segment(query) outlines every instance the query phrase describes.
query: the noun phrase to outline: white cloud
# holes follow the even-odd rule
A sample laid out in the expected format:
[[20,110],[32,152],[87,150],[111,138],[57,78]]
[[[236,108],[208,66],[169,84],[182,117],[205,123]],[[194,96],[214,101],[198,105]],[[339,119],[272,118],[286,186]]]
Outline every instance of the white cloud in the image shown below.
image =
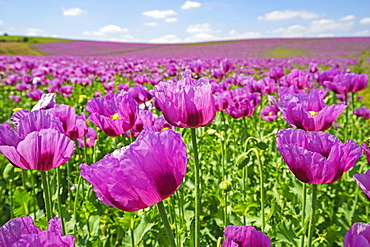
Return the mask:
[[116,25],[114,25],[110,24],[112,25],[107,25],[103,27],[99,28],[99,30],[97,31],[85,31],[84,30],[83,35],[87,35],[87,36],[91,35],[96,36],[102,36],[106,34],[113,33],[117,33],[128,32],[128,30],[127,28],[123,28]]
[[151,10],[153,11],[148,11],[142,12],[142,15],[153,18],[159,19],[163,19],[169,17],[167,16],[176,15],[178,14],[173,10]]
[[337,21],[330,19],[319,19],[321,20],[316,20],[311,22],[309,28],[309,32],[316,33],[320,33],[330,31],[347,31],[351,30],[354,25],[354,23],[352,22],[345,22]]
[[194,42],[209,41],[220,40],[220,38],[208,33],[198,33],[194,35],[185,39],[186,42]]
[[158,26],[158,23],[152,22],[147,22],[142,24],[145,26]]
[[201,3],[193,1],[186,1],[181,7],[181,9],[186,10],[196,8],[201,7]]
[[356,31],[355,35],[360,36],[370,36],[370,30],[365,30],[357,32]]
[[114,38],[110,39],[110,41],[119,42],[138,42],[141,40],[136,39],[134,36],[127,34],[123,35],[122,35],[118,38]]
[[293,19],[293,18],[312,19],[317,18],[320,16],[319,15],[313,12],[308,11],[304,10],[284,10],[280,11],[273,11],[269,13],[267,13],[262,16],[258,16],[258,20],[269,20],[269,21]]
[[172,34],[168,34],[168,35],[161,36],[157,38],[149,40],[150,43],[180,43],[181,41],[181,39],[177,37],[178,36]]
[[0,25],[4,24],[4,23],[1,19],[0,21]]
[[370,17],[368,17],[361,19],[360,22],[362,24],[370,24]]
[[285,37],[298,37],[309,36],[313,34],[318,35],[333,36],[335,32],[349,31],[354,27],[354,22],[350,21],[345,21],[329,19],[322,19],[316,20],[311,22],[308,26],[297,25],[293,25],[286,28],[280,28],[273,30],[267,32],[272,33],[279,34]]
[[176,22],[179,20],[176,18],[168,18],[164,20],[166,21],[164,22],[171,23]]
[[256,38],[261,37],[262,34],[258,32],[249,32],[239,33],[239,32],[235,30],[232,30],[228,32],[228,36],[224,38],[233,39],[243,39]]
[[356,19],[356,16],[352,15],[348,15],[346,16],[345,16],[341,18],[340,17],[340,21],[350,21]]
[[210,33],[214,32],[211,28],[211,24],[207,23],[202,23],[204,24],[199,24],[189,25],[187,29],[185,30],[189,33]]
[[28,28],[26,31],[26,35],[29,36],[39,36],[45,33],[45,31],[41,29],[37,28]]
[[68,9],[62,8],[63,14],[65,16],[76,16],[80,15],[84,13],[86,13],[86,11],[76,7],[77,8],[70,8]]

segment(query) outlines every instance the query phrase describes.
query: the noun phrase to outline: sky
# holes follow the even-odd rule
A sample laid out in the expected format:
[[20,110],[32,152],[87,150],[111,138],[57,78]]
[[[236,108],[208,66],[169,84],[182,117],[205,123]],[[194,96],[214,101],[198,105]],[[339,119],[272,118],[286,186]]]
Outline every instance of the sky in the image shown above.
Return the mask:
[[4,34],[20,36],[30,36],[53,37],[80,40],[114,41],[136,43],[187,43],[213,41],[264,38],[309,37],[347,37],[370,36],[370,0],[311,0],[307,1],[283,0],[252,1],[248,0],[196,0],[192,1],[176,0],[140,0],[136,1],[120,0],[65,0],[61,1],[51,0],[0,0],[0,35]]

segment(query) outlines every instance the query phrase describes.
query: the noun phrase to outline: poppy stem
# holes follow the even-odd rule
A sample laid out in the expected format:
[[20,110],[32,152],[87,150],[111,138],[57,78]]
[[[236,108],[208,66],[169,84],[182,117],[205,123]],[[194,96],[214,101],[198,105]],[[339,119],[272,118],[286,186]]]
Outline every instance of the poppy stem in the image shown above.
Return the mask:
[[260,181],[260,197],[261,213],[261,217],[262,231],[263,231],[265,227],[265,223],[264,206],[264,186],[263,169],[262,164],[260,158],[259,152],[256,148],[252,148],[247,151],[246,156],[248,156],[250,152],[254,152],[256,156],[258,164],[259,169]]
[[46,213],[48,221],[52,218],[52,211],[50,197],[49,185],[48,181],[46,177],[46,171],[41,171],[41,175],[43,187],[44,196],[44,200],[46,211]]
[[60,167],[58,167],[56,168],[57,178],[57,199],[58,205],[59,217],[61,218],[62,228],[62,234],[65,235],[65,223],[64,216],[62,208],[61,200],[61,196],[60,191],[62,187],[61,184],[61,176]]
[[200,205],[201,201],[200,194],[200,188],[199,184],[200,178],[200,167],[199,162],[197,145],[196,134],[196,130],[195,128],[191,128],[192,146],[193,146],[195,165],[194,171],[195,179],[195,184],[194,182],[195,190],[195,232],[194,239],[195,247],[198,247],[200,242]]
[[349,101],[348,97],[349,97],[348,93],[345,93],[345,103],[347,107],[346,108],[346,113],[345,115],[346,119],[345,132],[344,141],[345,143],[348,139],[348,133],[349,117]]
[[312,243],[312,237],[314,229],[315,217],[316,206],[317,192],[317,186],[316,184],[312,184],[312,191],[311,202],[312,200],[311,207],[311,217],[309,227],[308,243],[308,247],[311,247]]
[[164,204],[163,206],[163,201],[159,201],[161,202],[157,203],[158,209],[161,217],[164,224],[165,229],[168,237],[169,243],[171,247],[176,247],[176,245],[173,233],[170,226],[165,209]]
[[307,187],[306,183],[303,183],[303,195],[302,202],[303,206],[302,207],[301,224],[302,224],[303,233],[301,241],[301,247],[304,247],[304,242],[306,233],[305,224],[304,226],[305,220],[306,203],[307,193]]

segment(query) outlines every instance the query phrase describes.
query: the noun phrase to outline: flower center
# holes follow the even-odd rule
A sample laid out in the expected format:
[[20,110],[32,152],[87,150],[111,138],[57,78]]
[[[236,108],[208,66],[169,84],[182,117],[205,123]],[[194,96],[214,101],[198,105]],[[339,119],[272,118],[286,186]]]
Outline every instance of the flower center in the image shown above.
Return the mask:
[[309,112],[311,115],[313,117],[319,113],[314,111],[309,111]]
[[118,115],[119,117],[118,113],[116,113],[111,116],[110,117],[111,119],[118,120]]

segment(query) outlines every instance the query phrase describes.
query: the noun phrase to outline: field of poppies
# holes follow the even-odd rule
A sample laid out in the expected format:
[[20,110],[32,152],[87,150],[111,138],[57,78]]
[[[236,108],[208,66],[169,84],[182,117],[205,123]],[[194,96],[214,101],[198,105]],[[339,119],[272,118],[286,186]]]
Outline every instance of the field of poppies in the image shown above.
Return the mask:
[[308,58],[252,58],[207,56],[191,57],[168,57],[144,56],[151,49],[143,49],[133,57],[120,55],[100,56],[0,56],[0,209],[0,246],[148,246],[221,246],[225,247],[248,246],[293,246],[300,247],[323,246],[370,246],[370,221],[369,208],[370,186],[369,98],[367,92],[370,59],[365,50],[345,56],[326,57]]

